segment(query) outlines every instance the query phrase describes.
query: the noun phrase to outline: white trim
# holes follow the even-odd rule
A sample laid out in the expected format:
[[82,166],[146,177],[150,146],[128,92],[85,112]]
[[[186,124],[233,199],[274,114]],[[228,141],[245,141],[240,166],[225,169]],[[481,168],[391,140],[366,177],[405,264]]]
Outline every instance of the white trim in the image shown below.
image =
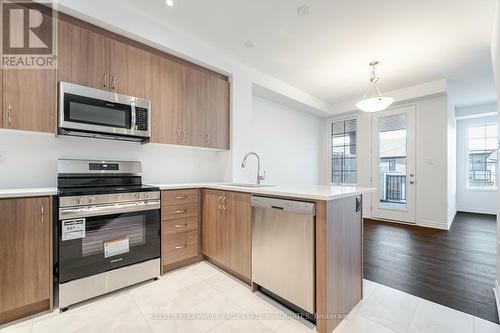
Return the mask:
[[443,230],[449,230],[451,225],[448,225],[448,223],[445,224],[433,221],[419,220],[417,223],[417,225],[424,227],[426,227]]
[[457,213],[457,209],[454,209],[452,213],[452,214],[449,215],[447,223],[448,227],[448,229],[450,229],[452,224],[453,223]]
[[474,114],[470,115],[458,116],[454,119],[458,120],[463,120],[481,118],[497,116],[497,112],[485,112],[487,113],[482,113]]
[[480,207],[480,209],[473,207],[466,207],[462,206],[457,208],[457,211],[461,212],[470,213],[482,214],[495,215],[497,214],[496,210],[482,209]]
[[500,318],[500,287],[498,281],[499,280],[495,280],[495,285],[493,289],[494,294],[496,303],[497,311]]
[[[359,137],[358,134],[359,124],[358,113],[329,118],[327,121],[327,129],[326,127],[327,135],[327,154],[328,158],[327,179],[327,184],[331,186],[336,185],[350,185],[355,186],[359,184],[358,158]],[[333,122],[352,120],[352,119],[356,120],[356,183],[332,183],[332,158],[333,160],[332,151],[332,144],[333,146],[331,129]]]

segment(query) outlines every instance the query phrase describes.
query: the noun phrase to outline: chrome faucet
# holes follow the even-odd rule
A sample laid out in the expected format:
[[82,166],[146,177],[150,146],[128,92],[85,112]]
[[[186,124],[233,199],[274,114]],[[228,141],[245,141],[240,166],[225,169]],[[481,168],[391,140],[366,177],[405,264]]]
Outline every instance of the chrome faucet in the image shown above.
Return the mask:
[[245,168],[247,161],[248,157],[251,155],[255,156],[256,157],[258,162],[257,179],[257,185],[260,185],[262,180],[266,179],[265,178],[265,171],[263,176],[260,175],[260,158],[258,154],[254,152],[250,152],[246,154],[242,162],[241,167],[244,168]]

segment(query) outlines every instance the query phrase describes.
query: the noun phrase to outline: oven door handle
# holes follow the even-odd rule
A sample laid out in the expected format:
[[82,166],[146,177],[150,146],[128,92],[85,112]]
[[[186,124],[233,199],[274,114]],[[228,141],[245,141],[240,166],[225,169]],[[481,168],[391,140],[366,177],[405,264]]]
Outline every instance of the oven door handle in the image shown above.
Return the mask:
[[86,217],[98,216],[115,214],[131,212],[153,210],[160,209],[160,200],[154,200],[150,201],[144,201],[125,204],[102,205],[100,206],[88,206],[80,208],[61,208],[59,211],[59,219],[61,220]]

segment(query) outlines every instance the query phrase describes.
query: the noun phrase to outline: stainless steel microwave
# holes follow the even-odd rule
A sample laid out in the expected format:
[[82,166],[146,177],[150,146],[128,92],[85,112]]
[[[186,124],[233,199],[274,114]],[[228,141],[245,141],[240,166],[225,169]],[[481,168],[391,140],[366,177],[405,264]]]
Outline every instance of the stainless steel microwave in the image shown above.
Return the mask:
[[68,135],[120,140],[133,141],[143,141],[150,138],[151,128],[151,101],[142,98],[134,97],[61,81],[59,85],[59,100],[58,133],[62,135]]

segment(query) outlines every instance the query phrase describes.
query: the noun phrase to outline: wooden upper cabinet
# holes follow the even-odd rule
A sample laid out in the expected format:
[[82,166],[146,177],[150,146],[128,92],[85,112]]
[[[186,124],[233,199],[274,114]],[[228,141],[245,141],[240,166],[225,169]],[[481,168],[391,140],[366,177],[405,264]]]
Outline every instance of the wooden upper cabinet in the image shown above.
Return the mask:
[[111,40],[109,49],[110,59],[110,91],[132,96],[150,99],[151,95],[151,91],[150,87],[151,81],[151,53],[115,40]]
[[45,132],[54,133],[56,129],[56,110],[55,99],[56,93],[55,70],[43,69],[3,69],[3,127],[6,128],[39,132]]
[[187,145],[204,147],[207,146],[208,138],[208,132],[206,126],[206,120],[208,116],[207,111],[207,87],[208,77],[206,73],[195,68],[186,67],[185,74],[185,88],[183,96],[184,98],[184,108],[182,108],[182,115],[183,127],[186,136],[185,140]]
[[151,142],[157,143],[174,144],[184,144],[181,131],[183,120],[181,119],[182,111],[181,109],[183,96],[184,66],[160,56],[153,55],[151,67],[151,91],[152,133]]
[[2,268],[0,272],[0,324],[10,321],[38,312],[51,309],[52,275],[51,258],[52,254],[51,235],[51,211],[50,200],[47,196],[38,198],[0,199],[1,222],[2,232],[0,232],[0,252],[2,260]]
[[230,86],[228,81],[214,75],[208,76],[207,93],[207,109],[206,126],[208,134],[208,139],[205,146],[213,148],[224,149],[230,149]]
[[109,86],[109,47],[110,39],[97,33],[65,21],[59,20],[58,27],[58,81],[64,81],[91,87],[101,89],[107,90]]

